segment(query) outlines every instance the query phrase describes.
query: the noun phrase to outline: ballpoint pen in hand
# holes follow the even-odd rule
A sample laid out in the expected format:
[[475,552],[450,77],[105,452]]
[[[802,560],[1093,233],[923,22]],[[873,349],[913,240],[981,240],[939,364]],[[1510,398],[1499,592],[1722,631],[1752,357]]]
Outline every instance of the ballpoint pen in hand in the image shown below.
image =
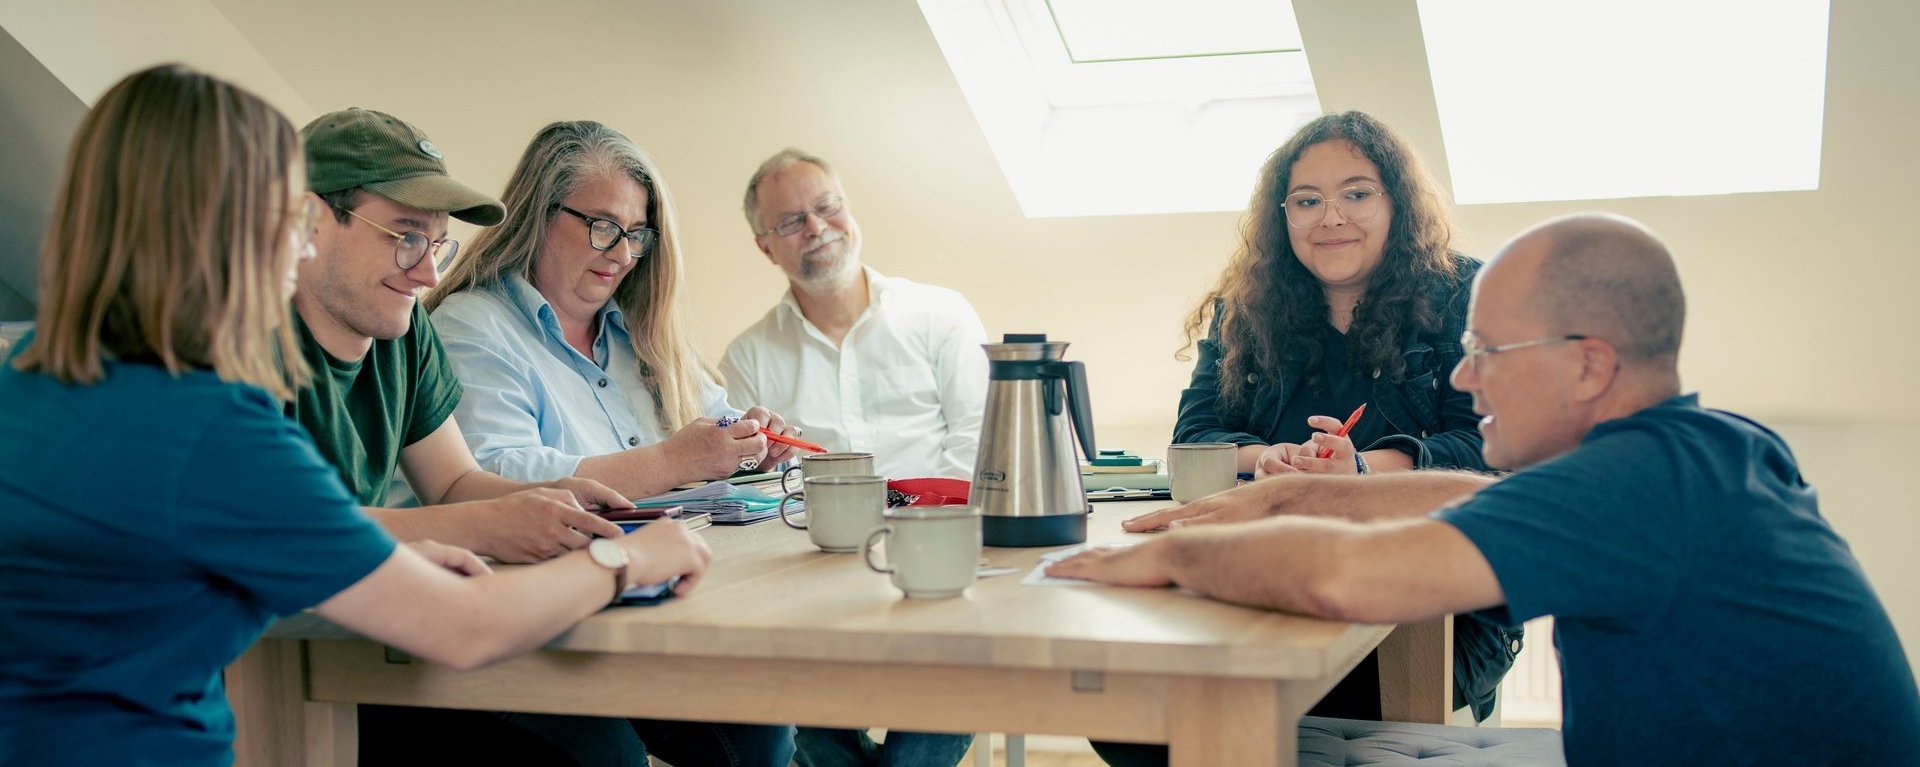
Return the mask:
[[[1367,407],[1364,403],[1357,408],[1334,434],[1333,436],[1346,437],[1362,416]],[[1333,454],[1332,448],[1323,448],[1316,456],[1321,459],[1331,458]]]
[[[778,434],[762,426],[758,431],[769,440],[818,453],[824,453],[829,452],[825,447],[787,435]],[[729,416],[724,416],[716,421],[716,426],[723,428],[731,425],[740,419]]]

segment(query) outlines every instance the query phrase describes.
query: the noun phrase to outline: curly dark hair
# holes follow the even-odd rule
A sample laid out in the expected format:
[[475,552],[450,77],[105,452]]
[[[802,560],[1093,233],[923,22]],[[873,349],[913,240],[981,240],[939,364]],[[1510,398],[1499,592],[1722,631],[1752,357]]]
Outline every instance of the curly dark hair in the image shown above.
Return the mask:
[[1406,141],[1377,119],[1357,110],[1321,116],[1300,129],[1268,158],[1242,224],[1242,241],[1217,284],[1192,312],[1185,323],[1186,343],[1177,357],[1187,359],[1186,350],[1211,327],[1216,311],[1223,351],[1219,380],[1222,413],[1242,417],[1249,411],[1250,376],[1278,377],[1289,360],[1300,366],[1306,386],[1319,385],[1321,370],[1320,327],[1329,321],[1330,309],[1320,281],[1295,257],[1285,216],[1284,200],[1292,168],[1308,147],[1341,139],[1351,143],[1380,170],[1385,195],[1392,203],[1392,216],[1382,261],[1373,273],[1348,330],[1350,367],[1370,377],[1374,370],[1397,381],[1404,377],[1403,341],[1410,329],[1430,333],[1440,331],[1444,296],[1436,296],[1432,286],[1455,277],[1460,265],[1449,249],[1451,230],[1445,205],[1435,183]]

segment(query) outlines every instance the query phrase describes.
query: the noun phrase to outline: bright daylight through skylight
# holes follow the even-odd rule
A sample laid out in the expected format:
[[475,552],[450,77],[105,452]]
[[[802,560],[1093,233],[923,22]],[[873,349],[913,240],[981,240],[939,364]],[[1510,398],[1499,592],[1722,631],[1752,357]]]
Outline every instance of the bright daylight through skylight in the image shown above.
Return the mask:
[[1828,14],[1827,0],[1606,0],[1602,2],[1539,2],[1535,0],[1420,0],[1419,9],[1456,202],[1464,204],[1817,189],[1819,180]]
[[1260,164],[1282,138],[1320,111],[1290,3],[1267,0],[1184,0],[1178,4],[1136,0],[920,0],[924,14],[1025,213],[1033,217],[1239,210],[1245,207]]

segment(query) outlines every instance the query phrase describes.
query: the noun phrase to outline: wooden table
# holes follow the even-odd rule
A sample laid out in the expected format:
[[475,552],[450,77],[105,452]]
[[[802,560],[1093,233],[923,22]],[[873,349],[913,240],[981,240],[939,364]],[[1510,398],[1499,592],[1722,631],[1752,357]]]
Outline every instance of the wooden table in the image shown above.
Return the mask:
[[[283,620],[227,671],[229,693],[240,727],[235,746],[239,765],[353,764],[356,753],[355,703],[715,721],[1086,736],[1103,740],[1169,743],[1173,765],[1294,765],[1297,718],[1392,630],[1392,626],[1348,625],[1230,606],[1172,590],[1025,586],[1020,581],[1048,549],[986,549],[987,561],[1019,571],[979,581],[960,599],[908,600],[853,555],[822,553],[778,521],[704,532],[716,553],[715,565],[699,592],[658,606],[605,609],[535,653],[475,671],[457,672],[413,659],[308,614]],[[1443,722],[1445,706],[1393,702],[1421,698],[1436,705],[1449,689],[1443,623],[1408,632],[1383,655],[1382,673],[1389,718]],[[1089,534],[1093,540],[1123,539],[1118,522],[1154,504],[1097,504]]]

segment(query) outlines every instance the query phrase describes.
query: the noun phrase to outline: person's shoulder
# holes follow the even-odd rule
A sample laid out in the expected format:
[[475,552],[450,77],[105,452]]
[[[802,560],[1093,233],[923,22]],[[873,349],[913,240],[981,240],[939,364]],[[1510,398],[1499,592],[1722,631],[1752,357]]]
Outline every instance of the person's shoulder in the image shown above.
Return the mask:
[[462,338],[473,335],[493,337],[498,333],[524,323],[523,315],[510,299],[498,290],[482,287],[476,287],[453,294],[442,301],[430,314],[436,331],[444,338]]
[[1588,437],[1589,442],[1606,438],[1615,440],[1651,436],[1671,443],[1697,448],[1703,457],[1726,459],[1759,457],[1763,453],[1777,453],[1790,458],[1791,454],[1784,440],[1770,429],[1757,421],[1735,413],[1703,407],[1699,404],[1697,393],[1675,397],[1641,410],[1628,417],[1597,424]]
[[890,294],[890,302],[904,309],[930,314],[943,314],[958,311],[973,313],[974,309],[964,295],[956,290],[942,286],[917,282],[904,278],[889,276],[887,288]]
[[[108,364],[105,379],[98,385],[100,393],[125,410],[112,418],[125,426],[137,419],[136,413],[145,413],[158,420],[184,424],[201,423],[224,424],[237,419],[260,418],[285,421],[283,404],[264,389],[250,384],[223,380],[210,370],[188,370],[176,375],[154,365],[117,362]],[[114,408],[102,408],[100,412],[112,412]]]
[[769,345],[778,346],[792,343],[786,337],[798,331],[798,325],[791,320],[799,313],[789,307],[789,300],[784,296],[757,320],[737,335],[728,345],[725,354],[732,357],[738,348],[742,354]]

